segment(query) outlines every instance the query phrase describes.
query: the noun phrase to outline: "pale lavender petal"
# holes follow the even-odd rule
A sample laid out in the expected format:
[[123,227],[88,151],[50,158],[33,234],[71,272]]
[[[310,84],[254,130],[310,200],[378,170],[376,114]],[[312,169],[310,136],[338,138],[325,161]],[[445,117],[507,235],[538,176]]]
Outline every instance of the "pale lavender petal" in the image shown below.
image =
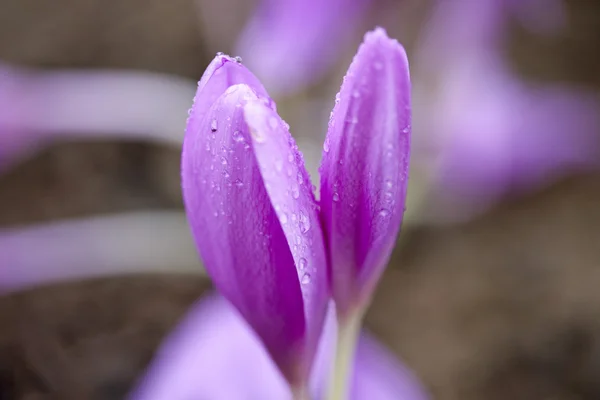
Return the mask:
[[309,364],[304,367],[309,370],[322,329],[329,294],[327,278],[327,264],[322,232],[311,182],[304,165],[304,159],[289,131],[286,123],[271,109],[258,100],[247,104],[244,108],[244,115],[250,130],[254,152],[268,195],[281,224],[283,231],[292,250],[292,254],[297,268],[303,296],[307,335],[304,352],[306,356],[305,361]]
[[[290,231],[281,222],[265,184],[253,147],[253,139],[244,118],[244,107],[248,101],[262,101],[248,85],[237,85],[229,88],[210,108],[207,113],[196,113],[198,102],[194,105],[188,123],[182,158],[182,185],[187,214],[197,246],[207,269],[220,292],[234,304],[262,339],[274,359],[290,382],[298,383],[307,376],[311,355],[305,348],[318,322],[318,314],[307,324],[299,275],[300,263],[296,266],[291,247]],[[319,251],[319,244],[310,243],[311,235],[301,235],[294,244],[301,248],[313,248],[315,253],[300,253],[314,269],[324,257]],[[315,300],[322,295],[320,290],[305,289]],[[322,285],[317,278],[306,285]],[[281,157],[289,156],[287,151]]]
[[379,28],[367,34],[347,73],[333,111],[325,144],[321,169],[321,197],[322,216],[331,258],[331,284],[336,304],[343,310],[367,301],[388,260],[396,241],[404,212],[408,175],[411,123],[409,70],[405,52],[397,41],[389,39],[383,29]]
[[262,343],[235,308],[220,296],[213,295],[193,305],[186,317],[170,335],[159,349],[146,375],[141,378],[137,389],[128,397],[132,400],[211,400],[215,399],[280,400],[291,399],[291,392],[285,380],[265,350]]
[[320,77],[336,60],[337,56],[352,37],[352,31],[366,10],[370,0],[262,0],[258,9],[240,36],[237,51],[244,59],[245,63],[264,81],[271,92],[292,92]]
[[572,171],[598,167],[598,141],[595,134],[600,124],[599,114],[600,100],[584,92],[560,86],[530,87],[512,78],[504,71],[478,64],[476,68],[469,68],[454,77],[455,81],[440,97],[441,101],[433,119],[436,130],[446,132],[442,138],[438,179],[440,193],[462,199],[470,204],[478,203],[477,209],[482,209],[510,191],[531,189],[546,184],[555,177]]
[[[250,400],[282,400],[291,399],[290,389],[268,355],[260,341],[234,307],[219,296],[212,296],[194,305],[186,318],[165,341],[158,351],[146,375],[140,379],[138,388],[128,398],[135,400],[245,399]],[[359,340],[354,367],[352,400],[424,400],[428,397],[410,371],[398,363],[388,351],[364,333]],[[335,314],[329,313],[311,383],[311,392],[314,399],[320,399],[328,376],[327,366],[334,348],[335,328]]]
[[0,294],[58,282],[87,279],[123,274],[142,273],[181,273],[198,275],[203,273],[194,245],[190,236],[185,215],[179,211],[150,211],[146,212],[136,212],[69,220],[27,227],[0,229]]

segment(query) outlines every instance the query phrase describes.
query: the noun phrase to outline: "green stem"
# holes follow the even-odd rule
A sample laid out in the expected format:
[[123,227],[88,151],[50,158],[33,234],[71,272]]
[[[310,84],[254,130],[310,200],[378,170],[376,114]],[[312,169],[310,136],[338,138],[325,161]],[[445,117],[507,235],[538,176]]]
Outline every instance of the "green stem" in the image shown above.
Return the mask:
[[352,375],[352,368],[354,359],[354,355],[364,313],[362,309],[356,309],[353,313],[343,316],[338,315],[338,325],[335,360],[329,383],[327,400],[348,400],[348,384]]

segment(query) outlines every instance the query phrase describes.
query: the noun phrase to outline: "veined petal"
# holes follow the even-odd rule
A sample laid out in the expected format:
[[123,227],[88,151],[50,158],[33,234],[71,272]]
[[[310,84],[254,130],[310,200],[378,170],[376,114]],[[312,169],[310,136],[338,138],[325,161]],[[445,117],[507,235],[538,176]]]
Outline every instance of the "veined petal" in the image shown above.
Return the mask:
[[308,372],[321,333],[329,295],[327,279],[327,263],[322,232],[311,182],[304,165],[304,159],[289,131],[286,123],[271,109],[258,100],[247,104],[244,108],[245,119],[249,127],[255,156],[269,197],[277,214],[291,250],[298,273],[304,302],[307,342],[304,350],[306,363],[305,368]]
[[[289,242],[265,185],[253,148],[253,144],[248,127],[244,119],[244,105],[249,101],[262,101],[248,85],[235,85],[226,90],[212,105],[201,120],[188,125],[182,156],[182,185],[187,214],[196,244],[208,272],[219,290],[240,312],[261,338],[269,352],[288,380],[293,383],[304,378],[306,362],[304,352],[307,333],[307,323],[304,312],[304,301],[298,274]],[[309,247],[308,236],[301,236],[298,246]],[[194,106],[190,120],[196,118]]]
[[388,38],[384,30],[379,28],[367,34],[345,77],[333,111],[325,143],[321,168],[321,206],[322,218],[330,251],[331,285],[336,304],[343,312],[357,303],[366,301],[385,266],[395,244],[404,213],[408,175],[411,125],[410,100],[410,84],[408,64],[405,52],[398,42]]
[[368,6],[370,0],[262,0],[256,12],[240,36],[237,49],[249,66],[273,92],[291,92],[296,90],[318,78],[336,60],[336,56],[343,48],[352,31]]
[[[158,351],[146,375],[140,380],[138,388],[130,395],[130,399],[139,400],[238,399],[282,400],[291,399],[290,389],[261,344],[259,339],[236,310],[220,296],[212,296],[195,304],[188,315],[165,341]],[[402,366],[380,345],[372,338],[363,334],[359,341],[354,364],[352,400],[423,400],[427,398],[418,382],[406,368]],[[335,331],[335,317],[331,313],[324,335],[332,336],[322,342],[317,363],[325,367],[333,350]],[[315,399],[319,399],[323,391],[323,386],[328,376],[326,368],[316,368],[311,383],[311,392]]]

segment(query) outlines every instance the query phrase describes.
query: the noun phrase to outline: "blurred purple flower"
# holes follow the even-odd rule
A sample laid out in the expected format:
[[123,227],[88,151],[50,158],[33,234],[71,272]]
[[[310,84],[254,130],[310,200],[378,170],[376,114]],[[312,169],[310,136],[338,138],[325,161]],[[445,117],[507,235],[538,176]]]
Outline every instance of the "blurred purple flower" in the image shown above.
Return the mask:
[[[188,315],[163,343],[149,369],[129,399],[135,400],[242,399],[280,400],[291,398],[290,390],[258,338],[233,306],[220,297],[213,295],[195,304]],[[359,341],[354,363],[351,400],[425,400],[427,396],[417,381],[407,369],[396,362],[389,352],[364,332]],[[311,398],[318,399],[322,396],[335,342],[335,316],[331,307],[321,339],[311,379]]]
[[557,85],[536,86],[519,81],[512,73],[500,53],[508,13],[513,11],[514,4],[505,0],[466,0],[462,1],[440,1],[431,21],[431,28],[425,38],[420,60],[423,70],[440,75],[439,88],[427,117],[428,129],[438,142],[440,156],[436,179],[444,198],[461,198],[468,214],[485,207],[512,189],[530,189],[574,168],[597,166],[597,130],[600,125],[597,101],[588,93]]
[[271,91],[287,93],[297,90],[319,78],[337,59],[351,38],[354,30],[366,11],[371,0],[262,0],[258,8],[239,37],[236,52],[242,56],[245,62],[261,79]]
[[[284,121],[277,115],[274,104],[256,78],[239,61],[219,54],[202,77],[188,123],[182,156],[182,184],[186,210],[196,244],[208,272],[218,289],[239,311],[259,337],[293,389],[306,384],[321,332],[329,297],[327,248],[331,249],[332,270],[330,274],[334,298],[343,311],[357,311],[353,307],[365,307],[391,252],[401,223],[406,192],[410,130],[410,88],[406,55],[397,41],[389,39],[382,28],[368,33],[349,70],[333,111],[322,167],[322,215],[327,236],[323,236],[318,208],[304,161]],[[343,235],[352,235],[348,242]]]
[[367,34],[345,77],[331,117],[323,152],[323,159],[320,171],[322,176],[320,197],[322,217],[330,254],[332,292],[338,308],[342,314],[367,304],[394,247],[404,213],[409,164],[411,123],[409,70],[406,54],[398,42],[387,37],[381,28]]
[[182,132],[190,96],[194,94],[195,84],[183,78],[160,74],[128,71],[89,71],[77,70],[39,71],[0,64],[0,170],[30,154],[54,140],[124,139],[129,140],[141,139],[171,145],[180,145],[183,139]]

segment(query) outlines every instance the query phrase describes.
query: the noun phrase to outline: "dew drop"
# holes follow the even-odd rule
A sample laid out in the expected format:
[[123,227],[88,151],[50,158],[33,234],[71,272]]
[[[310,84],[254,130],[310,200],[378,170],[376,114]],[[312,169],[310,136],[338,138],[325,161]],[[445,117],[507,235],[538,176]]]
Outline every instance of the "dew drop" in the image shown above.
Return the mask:
[[306,214],[302,212],[300,212],[299,217],[299,227],[302,233],[306,233],[310,230],[311,224],[310,226],[310,221]]
[[301,282],[301,283],[305,285],[310,283],[311,279],[311,277],[309,273],[305,273],[302,275]]
[[222,52],[218,52],[217,51],[216,56],[222,56],[225,54]]
[[242,134],[239,130],[235,130],[232,136],[234,141],[237,142],[243,142],[244,140],[244,138]]
[[211,130],[212,132],[216,132],[218,128],[217,120],[215,119],[214,118],[211,122]]
[[401,131],[406,134],[410,132],[410,127],[406,126],[408,127],[406,127]]
[[279,219],[281,223],[282,224],[286,224],[288,220],[287,214],[285,212],[280,214]]
[[307,265],[307,260],[304,258],[300,258],[299,261],[299,267],[301,271],[304,271],[306,269]]
[[228,164],[227,159],[225,157],[221,156],[221,164],[225,166],[226,165]]
[[234,182],[237,187],[243,187],[244,184],[243,183],[240,179],[236,179],[235,182]]
[[241,64],[242,62],[242,57],[238,56],[235,56],[234,59],[238,64]]
[[383,218],[385,218],[389,216],[390,215],[390,211],[386,209],[381,209],[383,210],[380,210],[378,215]]
[[223,175],[227,180],[230,176],[230,175],[227,171],[225,171],[224,170]]
[[334,202],[338,202],[340,199],[339,194],[338,192],[334,192],[332,198]]
[[388,189],[392,189],[393,185],[392,181],[390,180],[386,180],[385,183],[386,188]]
[[323,149],[327,154],[330,150],[330,141],[329,137],[326,137],[325,141],[323,145]]

